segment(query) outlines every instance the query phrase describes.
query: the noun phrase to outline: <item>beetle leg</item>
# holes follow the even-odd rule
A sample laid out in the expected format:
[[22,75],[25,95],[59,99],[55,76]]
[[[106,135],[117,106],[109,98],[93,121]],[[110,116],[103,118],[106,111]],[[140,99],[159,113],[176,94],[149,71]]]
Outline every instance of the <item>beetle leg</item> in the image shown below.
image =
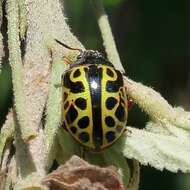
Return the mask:
[[124,130],[124,132],[128,135],[126,136],[130,136],[132,133],[133,132],[126,127]]
[[83,159],[85,159],[85,149],[82,145],[80,148],[81,149],[80,152],[80,157]]

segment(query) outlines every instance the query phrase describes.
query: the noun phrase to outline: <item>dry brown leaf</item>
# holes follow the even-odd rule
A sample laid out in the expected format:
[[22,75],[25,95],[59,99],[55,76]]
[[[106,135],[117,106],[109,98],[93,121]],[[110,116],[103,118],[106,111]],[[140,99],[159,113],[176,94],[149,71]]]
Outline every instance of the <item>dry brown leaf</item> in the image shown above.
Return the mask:
[[115,171],[117,170],[113,170],[113,167],[108,167],[102,168],[98,166],[92,165],[88,163],[76,156],[73,156],[72,158],[63,165],[59,166],[58,169],[55,170],[51,173],[46,176],[43,180],[43,182],[47,184],[54,190],[54,189],[59,190],[109,190],[124,190],[124,188],[123,184],[121,180],[121,176]]

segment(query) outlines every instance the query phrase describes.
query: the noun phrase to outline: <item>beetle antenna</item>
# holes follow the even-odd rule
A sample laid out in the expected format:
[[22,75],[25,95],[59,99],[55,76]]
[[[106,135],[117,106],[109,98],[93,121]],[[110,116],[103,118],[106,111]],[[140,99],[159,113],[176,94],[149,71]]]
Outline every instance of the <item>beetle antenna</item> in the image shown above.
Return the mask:
[[71,47],[56,39],[55,40],[56,42],[61,45],[68,49],[72,50],[76,50],[80,52],[81,53],[84,51],[82,49],[74,48]]

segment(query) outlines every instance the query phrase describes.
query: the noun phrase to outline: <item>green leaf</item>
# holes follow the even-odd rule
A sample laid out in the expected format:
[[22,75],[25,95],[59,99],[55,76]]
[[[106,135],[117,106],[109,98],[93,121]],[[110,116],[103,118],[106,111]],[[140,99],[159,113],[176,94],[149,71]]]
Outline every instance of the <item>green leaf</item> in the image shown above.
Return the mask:
[[[148,165],[148,164],[160,170],[162,170],[165,168],[173,172],[177,172],[179,170],[183,172],[190,172],[190,140],[188,131],[183,130],[183,133],[178,131],[174,136],[169,130],[166,134],[167,129],[165,130],[159,130],[161,124],[155,123],[151,123],[151,127],[149,122],[148,130],[144,129],[145,130],[134,129],[136,128],[128,127],[128,129],[132,132],[126,135],[125,144],[123,151],[124,156],[128,158],[134,158],[140,162],[141,164]],[[151,130],[154,128],[158,128],[158,131]]]

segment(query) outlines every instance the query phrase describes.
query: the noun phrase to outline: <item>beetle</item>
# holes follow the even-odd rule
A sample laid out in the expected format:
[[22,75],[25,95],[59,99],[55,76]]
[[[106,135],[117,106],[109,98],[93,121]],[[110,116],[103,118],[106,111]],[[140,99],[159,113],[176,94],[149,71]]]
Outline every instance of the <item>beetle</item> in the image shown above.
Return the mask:
[[128,113],[128,99],[126,93],[126,89],[124,86],[123,74],[113,66],[113,64],[106,59],[100,52],[92,50],[84,50],[69,47],[69,46],[55,39],[56,42],[69,49],[74,50],[78,50],[80,53],[76,59],[62,75],[62,105],[63,127],[84,147],[94,152],[100,152],[111,145],[120,138],[126,128]]

